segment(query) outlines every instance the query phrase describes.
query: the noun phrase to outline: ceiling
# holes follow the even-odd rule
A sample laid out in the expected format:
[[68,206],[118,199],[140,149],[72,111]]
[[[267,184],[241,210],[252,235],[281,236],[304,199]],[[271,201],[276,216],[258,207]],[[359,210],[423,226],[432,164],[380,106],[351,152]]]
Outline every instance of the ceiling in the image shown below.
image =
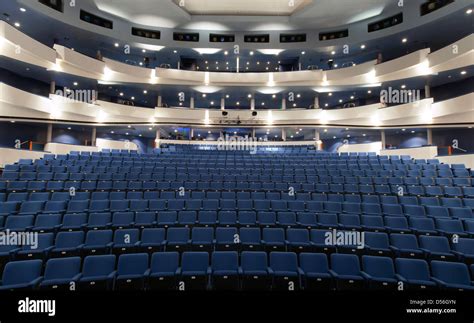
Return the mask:
[[228,15],[251,16],[289,16],[302,9],[306,6],[313,3],[315,0],[295,0],[291,1],[287,0],[268,0],[264,1],[246,0],[241,0],[237,1],[233,0],[173,0],[175,4],[187,12],[192,15]]
[[374,17],[384,13],[398,13],[397,1],[389,0],[359,0],[355,1],[311,0],[294,0],[294,6],[289,6],[291,0],[184,0],[184,6],[179,6],[180,0],[133,0],[85,0],[92,6],[103,12],[119,17],[134,23],[152,27],[207,30],[218,31],[240,31],[314,29],[322,29],[349,24]]

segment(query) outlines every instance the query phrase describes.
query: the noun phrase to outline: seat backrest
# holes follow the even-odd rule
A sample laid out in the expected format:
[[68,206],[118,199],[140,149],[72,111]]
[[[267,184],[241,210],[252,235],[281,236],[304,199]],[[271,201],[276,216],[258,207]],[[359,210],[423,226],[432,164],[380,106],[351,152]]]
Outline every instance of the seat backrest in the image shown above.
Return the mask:
[[290,252],[271,252],[270,255],[270,266],[274,271],[279,272],[277,271],[297,272],[298,268],[297,257],[296,253]]
[[320,253],[299,253],[300,268],[306,273],[327,273],[329,269],[328,262],[326,254]]
[[262,251],[256,252],[247,251],[243,251],[241,254],[241,264],[243,272],[248,271],[268,271],[267,253]]
[[309,231],[306,229],[287,229],[286,233],[287,235],[287,240],[291,242],[308,242],[309,240]]
[[389,241],[388,236],[386,233],[374,232],[366,232],[365,235],[365,244],[369,246],[369,247],[378,248],[389,248]]
[[359,259],[357,255],[347,254],[336,254],[332,253],[331,256],[331,269],[340,275],[353,275],[360,276],[360,266]]
[[192,230],[192,240],[195,241],[211,241],[214,237],[214,229],[209,227],[194,227]]
[[419,238],[421,247],[429,250],[433,252],[439,252],[448,253],[451,251],[449,243],[447,237],[441,236],[420,236]]
[[397,272],[399,274],[403,277],[410,280],[430,281],[430,273],[428,263],[424,260],[419,259],[397,258],[395,261]]
[[444,282],[451,284],[455,284],[471,286],[471,282],[469,273],[467,265],[463,263],[459,263],[439,261],[436,260],[431,262],[431,265],[433,276]]
[[221,227],[217,228],[215,233],[216,235],[216,241],[219,242],[230,243],[234,243],[236,239],[237,235],[237,230],[235,227],[223,228],[219,228]]
[[71,278],[80,273],[81,267],[81,257],[71,257],[69,258],[57,258],[49,259],[46,264],[44,278],[45,280],[58,279],[66,279]]
[[56,237],[56,242],[55,244],[56,248],[66,248],[75,247],[83,243],[84,241],[84,232],[82,231],[77,231],[73,232],[59,232]]
[[212,253],[212,270],[215,271],[223,270],[228,271],[233,271],[237,272],[238,268],[238,253],[235,251],[217,251]]
[[152,255],[151,264],[151,273],[175,273],[179,266],[179,252],[157,252]]
[[83,277],[94,277],[107,276],[115,270],[115,265],[116,259],[115,255],[99,255],[95,256],[89,256],[85,257],[83,267],[82,273]]
[[148,254],[144,253],[138,253],[136,254],[122,254],[119,258],[118,262],[117,271],[118,275],[129,275],[144,274],[148,267]]
[[182,255],[182,263],[181,267],[183,272],[199,272],[205,274],[209,266],[209,254],[206,252],[184,252]]
[[396,247],[402,249],[418,249],[418,242],[416,236],[412,234],[397,234],[395,233],[390,235],[391,244]]
[[459,238],[458,242],[453,244],[455,250],[466,254],[474,254],[474,239],[463,238]]
[[188,240],[189,240],[190,230],[189,228],[169,228],[167,231],[167,238],[168,242],[184,242]]
[[163,228],[146,228],[142,230],[141,241],[141,243],[160,243],[164,241],[165,239],[165,229]]
[[114,234],[114,238],[113,242],[116,244],[132,244],[136,243],[139,239],[139,230],[137,229],[118,229],[120,230],[116,230]]
[[87,245],[104,245],[109,243],[112,242],[113,236],[113,231],[111,230],[99,230],[95,231],[89,231],[86,236],[86,240],[85,243]]
[[5,266],[3,273],[2,280],[2,285],[4,286],[20,284],[28,283],[41,276],[41,273],[43,264],[43,260],[25,260],[23,261],[8,262]]
[[362,263],[364,272],[374,277],[379,278],[395,278],[395,272],[393,263],[392,259],[388,257],[383,257],[363,255],[362,259]]

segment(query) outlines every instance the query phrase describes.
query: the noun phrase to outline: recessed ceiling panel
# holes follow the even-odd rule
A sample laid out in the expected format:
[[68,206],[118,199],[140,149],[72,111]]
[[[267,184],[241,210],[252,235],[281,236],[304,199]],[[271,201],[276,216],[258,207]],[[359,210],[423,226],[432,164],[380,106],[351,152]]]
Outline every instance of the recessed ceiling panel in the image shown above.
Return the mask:
[[192,15],[215,15],[254,16],[289,16],[305,7],[313,2],[315,0],[267,0],[263,1],[247,0],[173,0],[178,6]]

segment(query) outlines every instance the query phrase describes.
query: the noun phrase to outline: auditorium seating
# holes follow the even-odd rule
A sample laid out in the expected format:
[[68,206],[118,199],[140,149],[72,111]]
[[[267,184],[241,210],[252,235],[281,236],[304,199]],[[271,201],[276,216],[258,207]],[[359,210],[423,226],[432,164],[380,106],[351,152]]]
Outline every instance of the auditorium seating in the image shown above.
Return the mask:
[[[473,280],[474,234],[472,171],[461,165],[446,165],[434,160],[412,159],[406,156],[377,156],[373,154],[334,154],[317,151],[305,146],[260,147],[254,155],[244,151],[219,151],[211,146],[176,145],[162,148],[151,154],[123,151],[47,155],[41,160],[22,160],[12,165],[6,165],[0,180],[0,229],[38,234],[38,249],[27,246],[0,246],[1,289],[41,288],[46,289],[70,289],[73,281],[77,289],[230,290],[271,289],[275,290],[352,289],[395,289],[400,281],[408,289],[448,288],[453,289],[471,289]],[[337,233],[348,234],[363,233],[363,246],[329,237]],[[446,273],[460,272],[455,281]]]

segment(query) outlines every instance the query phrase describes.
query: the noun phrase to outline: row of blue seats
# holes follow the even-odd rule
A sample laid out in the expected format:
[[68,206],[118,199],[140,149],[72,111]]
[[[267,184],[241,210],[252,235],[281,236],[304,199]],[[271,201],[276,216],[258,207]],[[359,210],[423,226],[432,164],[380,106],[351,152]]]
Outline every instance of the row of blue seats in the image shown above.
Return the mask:
[[0,202],[47,201],[85,200],[89,199],[94,200],[142,200],[163,199],[167,200],[174,199],[192,199],[257,200],[268,200],[340,202],[387,204],[418,205],[426,205],[456,207],[473,207],[472,199],[468,198],[446,197],[422,196],[377,195],[348,193],[344,194],[332,193],[327,194],[323,193],[316,193],[296,192],[292,195],[289,191],[285,192],[273,192],[213,191],[172,191],[132,190],[114,191],[96,191],[92,192],[82,191],[76,191],[72,195],[69,189],[67,192],[56,191],[48,192],[40,191],[20,192],[0,193]]
[[[159,155],[146,156],[145,154],[134,157],[83,157],[68,155],[62,158],[48,158],[38,159],[34,161],[30,160],[21,160],[16,164],[11,164],[27,168],[32,165],[83,165],[87,163],[95,164],[99,162],[114,163],[118,166],[134,166],[159,166],[163,163],[167,163],[171,166],[174,161],[175,165],[184,164],[188,164],[193,167],[197,164],[226,164],[227,166],[233,164],[240,165],[248,163],[248,164],[283,165],[287,165],[291,168],[295,165],[346,165],[353,164],[366,165],[370,164],[377,165],[395,165],[404,169],[466,169],[465,164],[442,164],[438,162],[427,163],[425,160],[406,160],[383,158],[346,158],[338,157],[328,158],[315,155],[301,154],[297,157],[291,154],[279,155],[277,159],[272,156],[261,156],[248,154],[240,156],[238,155],[224,155],[217,153],[213,153],[208,155],[197,154],[193,155],[185,154],[173,156]],[[194,165],[190,162],[193,160],[197,161]]]
[[[237,208],[249,209],[249,200],[283,200],[289,202],[289,209],[295,208],[296,212],[304,208],[304,203],[310,204],[314,206],[315,210],[325,210],[322,206],[318,207],[319,204],[310,203],[312,201],[322,202],[384,204],[416,205],[429,206],[441,206],[453,208],[462,208],[462,207],[474,209],[474,199],[470,198],[440,197],[436,197],[384,195],[321,193],[310,193],[298,192],[294,194],[274,192],[240,192],[198,191],[185,191],[181,192],[169,191],[137,191],[133,190],[129,191],[101,191],[87,192],[81,191],[72,193],[68,189],[68,192],[22,192],[0,193],[0,202],[49,201],[90,200],[108,200],[112,201],[121,200],[172,200],[176,199],[180,200],[197,199],[204,200],[208,199],[213,200],[237,200],[237,202],[225,202],[237,204]],[[0,210],[6,207],[10,210],[17,210],[19,205],[15,206],[8,204],[1,204]],[[335,208],[344,210],[344,206],[340,207]],[[7,211],[0,211],[1,214]]]
[[189,166],[172,163],[160,165],[159,167],[146,167],[124,166],[119,163],[116,165],[84,163],[81,165],[74,165],[52,166],[48,165],[30,166],[22,166],[21,170],[16,169],[16,165],[7,165],[3,172],[10,174],[11,177],[28,176],[33,176],[29,173],[53,173],[57,174],[66,173],[93,173],[97,174],[108,173],[162,174],[182,174],[186,175],[197,174],[205,176],[211,174],[228,175],[237,175],[241,174],[250,176],[269,175],[289,175],[326,176],[330,175],[335,176],[373,176],[426,177],[439,177],[443,178],[462,177],[472,177],[472,171],[471,173],[466,169],[458,169],[450,170],[449,167],[441,170],[431,169],[406,169],[406,168],[376,165],[345,165],[329,166],[309,164],[310,165],[292,165],[291,167],[271,166],[264,164],[236,164],[222,165],[218,164],[202,165],[195,163]]
[[326,213],[343,214],[341,213],[368,215],[417,216],[439,218],[452,218],[473,219],[472,209],[468,207],[406,204],[391,204],[348,202],[288,200],[263,200],[209,199],[145,199],[129,200],[125,199],[117,200],[104,199],[104,200],[75,199],[69,200],[65,194],[63,200],[39,201],[26,201],[0,202],[0,215],[6,216],[18,214],[22,215],[45,213],[81,213],[85,212],[164,211],[245,211],[270,212],[317,213]]
[[169,182],[164,182],[150,181],[146,182],[136,181],[14,181],[10,182],[0,182],[0,192],[8,193],[17,192],[68,191],[72,188],[78,191],[150,191],[154,190],[167,191],[171,190],[192,191],[209,191],[260,192],[274,193],[279,195],[282,192],[293,192],[349,194],[388,194],[435,197],[474,197],[474,187],[468,186],[461,187],[421,186],[411,186],[392,184],[393,185],[349,184],[324,184],[276,183],[270,182],[266,183],[252,182],[219,182],[214,181],[204,182],[185,182],[181,181]]
[[203,250],[210,251],[232,250],[237,251],[278,251],[340,253],[363,255],[372,255],[452,261],[460,261],[470,264],[474,264],[474,239],[459,237],[449,239],[445,236],[437,236],[405,234],[398,233],[338,231],[325,229],[279,228],[269,228],[205,227],[167,227],[169,228],[118,229],[114,231],[110,229],[83,231],[63,231],[56,233],[39,233],[36,245],[0,245],[0,266],[14,260],[51,258],[73,256],[82,256],[113,253],[118,254],[142,252]]
[[47,260],[43,274],[43,262],[39,260],[29,260],[8,263],[3,275],[1,290],[35,289],[70,290],[72,285],[80,290],[147,290],[178,290],[182,291],[211,289],[218,290],[253,290],[257,289],[270,290],[328,290],[332,289],[343,290],[360,289],[366,287],[374,289],[400,290],[400,281],[405,289],[422,290],[438,288],[461,290],[474,290],[474,265],[471,266],[471,277],[467,264],[438,261],[433,261],[429,264],[423,260],[398,258],[394,261],[386,257],[363,256],[361,262],[356,255],[333,254],[330,258],[331,267],[326,254],[310,253],[271,252],[269,256],[263,252],[243,252],[240,257],[236,252],[223,252],[211,253],[211,262],[208,252],[185,252],[181,256],[175,252],[157,252],[150,256],[144,253],[122,255],[116,259],[114,255],[92,256],[86,257],[82,265],[79,257]]
[[93,230],[111,228],[115,229],[133,227],[214,226],[270,227],[283,227],[326,228],[352,230],[370,230],[378,232],[393,232],[435,235],[443,235],[474,236],[474,219],[412,217],[408,218],[397,216],[379,216],[369,215],[324,213],[316,214],[311,213],[279,212],[231,211],[183,211],[135,212],[126,211],[114,213],[108,212],[57,214],[21,215],[0,216],[0,230],[47,232],[62,230]]
[[467,175],[456,177],[437,177],[427,171],[423,174],[414,171],[404,175],[404,171],[380,171],[372,175],[365,174],[361,176],[350,174],[348,176],[333,174],[331,176],[326,174],[294,174],[285,172],[285,175],[268,173],[248,174],[239,171],[231,172],[229,170],[219,173],[218,169],[215,173],[204,173],[194,172],[190,173],[180,172],[128,172],[124,171],[116,172],[26,172],[21,173],[8,171],[3,172],[2,177],[2,182],[19,181],[33,181],[37,180],[42,181],[58,180],[81,181],[120,181],[124,180],[131,181],[195,181],[193,182],[206,181],[247,182],[288,182],[338,184],[397,184],[430,186],[434,185],[451,186],[472,186],[471,178]]
[[117,168],[129,171],[133,170],[137,171],[158,172],[165,170],[170,171],[190,172],[196,169],[202,170],[208,168],[206,165],[230,168],[231,169],[254,169],[248,167],[257,167],[266,168],[277,171],[283,170],[288,171],[298,171],[303,172],[307,169],[312,172],[341,169],[346,170],[348,166],[365,169],[387,170],[422,171],[426,170],[439,171],[450,171],[454,172],[467,170],[464,164],[413,164],[391,163],[387,161],[370,160],[364,161],[332,161],[302,158],[298,160],[293,159],[271,160],[267,160],[251,158],[241,160],[212,158],[203,159],[198,157],[191,159],[176,159],[172,160],[167,158],[159,159],[150,158],[144,159],[127,160],[114,158],[107,158],[92,160],[83,159],[77,160],[51,160],[53,161],[38,160],[31,164],[7,164],[4,171],[27,172],[36,171],[43,172],[58,171],[76,167],[97,170],[96,172],[103,172],[103,168]]

